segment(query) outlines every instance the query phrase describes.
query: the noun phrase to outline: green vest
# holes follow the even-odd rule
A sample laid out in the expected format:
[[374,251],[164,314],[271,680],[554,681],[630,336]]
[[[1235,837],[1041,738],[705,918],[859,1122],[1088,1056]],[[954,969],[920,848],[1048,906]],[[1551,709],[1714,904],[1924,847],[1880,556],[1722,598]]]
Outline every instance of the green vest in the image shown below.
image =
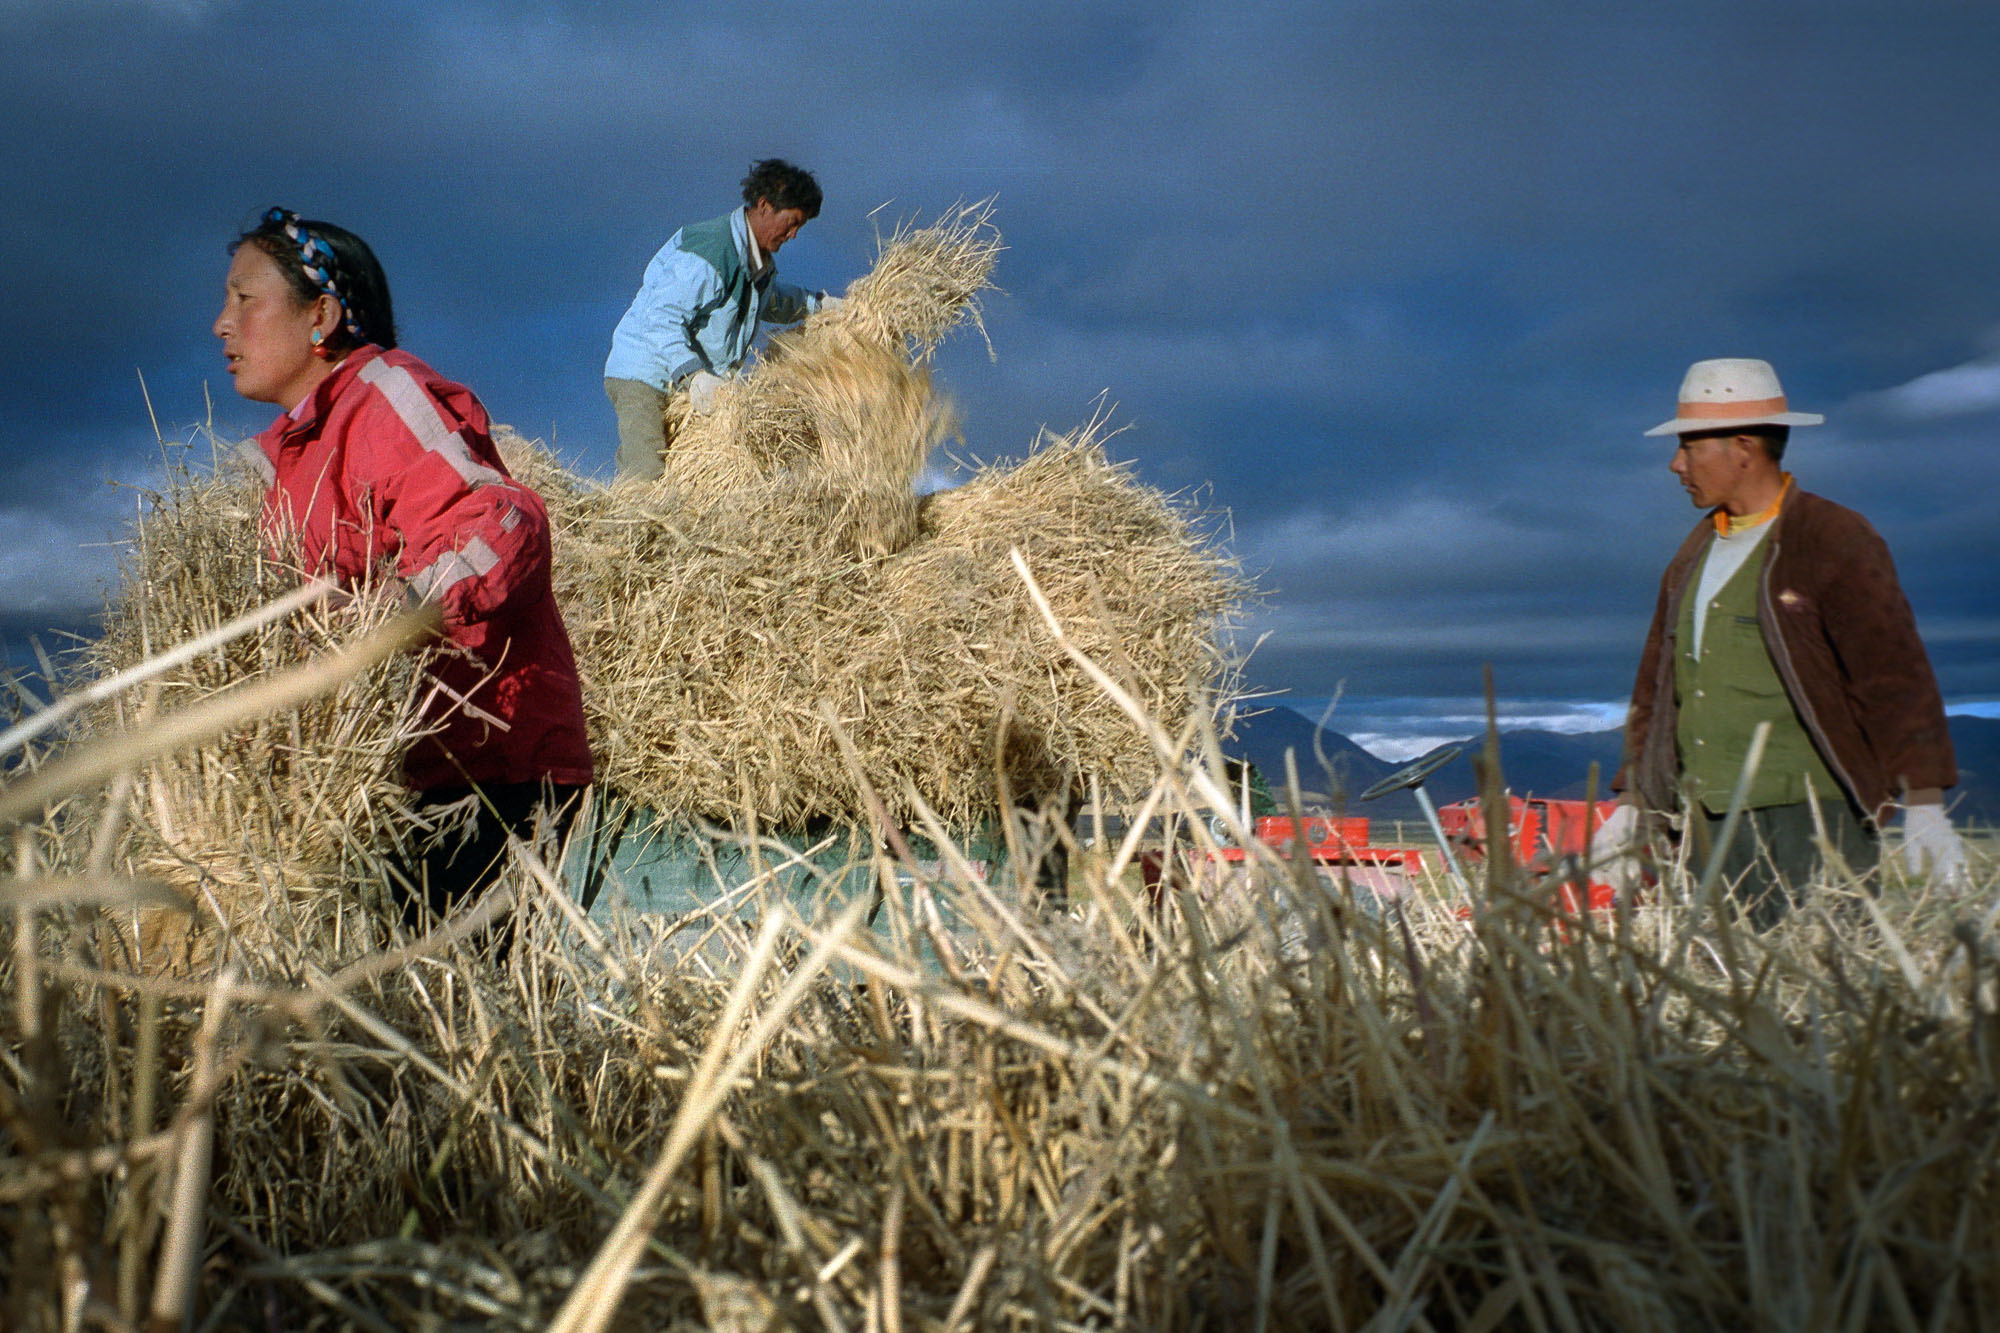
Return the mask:
[[1699,658],[1694,654],[1694,613],[1701,566],[1695,567],[1680,609],[1675,662],[1676,736],[1683,779],[1701,805],[1712,814],[1726,813],[1757,723],[1768,721],[1773,725],[1758,770],[1748,789],[1747,809],[1801,803],[1811,795],[1820,801],[1842,801],[1841,789],[1818,752],[1797,713],[1766,648],[1758,618],[1757,591],[1767,549],[1754,553],[1708,604]]

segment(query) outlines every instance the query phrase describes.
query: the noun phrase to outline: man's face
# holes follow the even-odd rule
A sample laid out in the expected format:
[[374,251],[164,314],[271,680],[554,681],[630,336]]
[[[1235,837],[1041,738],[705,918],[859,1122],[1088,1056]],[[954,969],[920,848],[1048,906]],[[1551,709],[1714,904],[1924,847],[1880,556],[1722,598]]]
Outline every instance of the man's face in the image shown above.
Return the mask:
[[746,210],[746,220],[760,247],[765,254],[775,255],[783,245],[794,237],[807,220],[802,210],[796,208],[776,209],[768,199],[760,199]]
[[1755,437],[1725,433],[1683,434],[1669,466],[1697,508],[1706,509],[1727,505],[1749,474],[1754,460],[1751,451],[1763,447]]

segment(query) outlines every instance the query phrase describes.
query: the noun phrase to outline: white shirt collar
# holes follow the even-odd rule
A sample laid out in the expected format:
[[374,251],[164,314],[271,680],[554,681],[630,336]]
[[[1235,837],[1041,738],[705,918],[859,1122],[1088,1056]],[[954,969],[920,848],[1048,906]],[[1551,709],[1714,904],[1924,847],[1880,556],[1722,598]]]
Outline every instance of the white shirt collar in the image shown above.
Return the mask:
[[748,205],[742,209],[744,224],[748,270],[753,277],[761,275],[768,264],[772,262],[764,254],[759,244],[754,231],[748,221]]

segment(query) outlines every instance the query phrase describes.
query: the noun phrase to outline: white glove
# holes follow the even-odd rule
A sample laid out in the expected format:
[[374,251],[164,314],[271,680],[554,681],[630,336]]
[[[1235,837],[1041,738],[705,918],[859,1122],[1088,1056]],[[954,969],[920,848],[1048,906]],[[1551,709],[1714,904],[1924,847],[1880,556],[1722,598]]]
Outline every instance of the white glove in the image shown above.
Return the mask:
[[728,382],[704,368],[693,372],[686,381],[691,406],[695,412],[706,416],[713,411],[718,394]]
[[1642,871],[1638,853],[1644,843],[1638,807],[1621,802],[1592,835],[1589,851],[1592,879],[1611,885],[1621,895],[1637,890],[1642,885]]
[[821,293],[816,313],[830,313],[838,310],[847,303],[847,298],[829,293]]
[[1930,877],[1953,889],[1962,888],[1970,878],[1962,843],[1941,804],[1914,804],[1906,807],[1903,822],[1905,867],[1912,875],[1921,876],[1926,873],[1926,862]]

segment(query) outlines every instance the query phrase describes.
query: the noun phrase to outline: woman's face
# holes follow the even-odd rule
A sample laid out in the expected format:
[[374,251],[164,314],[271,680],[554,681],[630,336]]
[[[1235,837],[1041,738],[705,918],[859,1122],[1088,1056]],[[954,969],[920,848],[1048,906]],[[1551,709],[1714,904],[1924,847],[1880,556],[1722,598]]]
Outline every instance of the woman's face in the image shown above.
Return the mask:
[[236,250],[225,283],[225,300],[212,329],[222,342],[226,363],[240,396],[290,409],[304,399],[332,369],[328,362],[315,354],[312,336],[316,326],[325,337],[330,330],[325,308],[333,303],[324,297],[302,303],[274,261],[263,249],[247,241]]

